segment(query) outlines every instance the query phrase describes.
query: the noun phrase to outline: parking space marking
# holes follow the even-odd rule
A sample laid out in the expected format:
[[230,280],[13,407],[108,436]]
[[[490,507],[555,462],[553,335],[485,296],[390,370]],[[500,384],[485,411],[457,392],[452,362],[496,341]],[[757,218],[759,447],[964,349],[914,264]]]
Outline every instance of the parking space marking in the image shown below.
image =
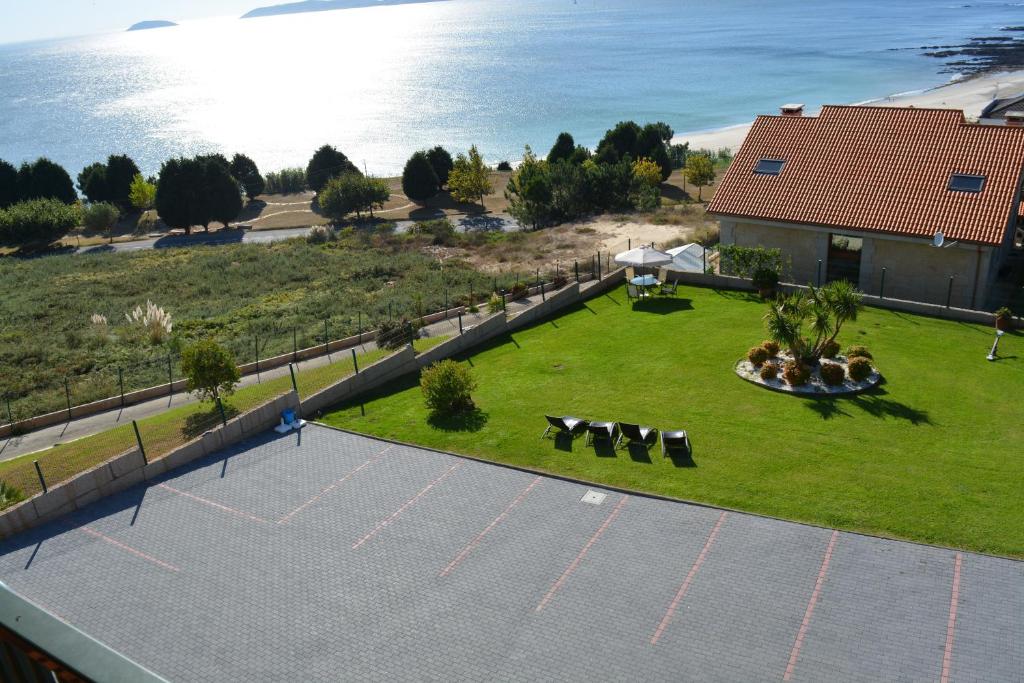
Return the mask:
[[787,681],[791,680],[803,641],[823,585],[837,539],[839,534],[838,530],[834,530],[832,534],[821,565],[812,594],[807,607],[795,641],[792,648],[783,680]]
[[650,645],[656,645],[658,641],[672,619],[681,601],[685,596],[694,578],[698,572],[717,536],[721,527],[727,516],[727,512],[723,510],[709,535],[704,546],[678,590],[656,630],[650,640]]
[[625,494],[603,523],[588,541],[576,557],[569,565],[555,582],[536,607],[535,612],[541,612],[551,600],[559,589],[578,566],[589,550],[596,542],[619,514],[629,497]]
[[434,487],[446,478],[453,472],[461,466],[463,462],[458,462],[453,465],[444,473],[425,487],[412,498],[404,504],[387,518],[382,521],[372,530],[363,537],[353,544],[352,549],[357,549],[368,541],[398,518],[403,512],[414,504]]
[[317,501],[325,495],[345,482],[362,470],[381,459],[387,451],[394,447],[389,445],[372,458],[367,460],[359,466],[325,488],[316,495],[278,520],[278,524],[283,524],[288,522],[291,518]]
[[91,528],[91,527],[83,525],[80,529],[85,533],[96,538],[147,561],[174,572],[180,572],[179,568],[169,563],[162,561],[132,547],[122,543]]
[[462,549],[454,559],[440,572],[439,576],[446,576],[467,557],[486,535],[502,521],[506,518],[511,511],[522,502],[532,489],[542,481],[542,477],[537,476],[503,511],[466,546]]
[[232,508],[202,497],[170,486],[164,483],[158,483],[158,487],[216,509],[260,523],[270,523],[266,519]]
[[957,615],[962,559],[962,554],[958,551],[955,556],[954,573],[951,593],[951,597],[947,627],[947,632],[942,666],[941,683],[948,683],[952,659],[956,619]]

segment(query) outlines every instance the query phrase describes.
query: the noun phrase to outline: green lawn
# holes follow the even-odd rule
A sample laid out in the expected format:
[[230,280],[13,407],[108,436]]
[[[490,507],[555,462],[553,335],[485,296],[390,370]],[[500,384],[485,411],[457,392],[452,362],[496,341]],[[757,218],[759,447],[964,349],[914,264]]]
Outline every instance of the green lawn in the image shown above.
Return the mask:
[[[747,294],[682,287],[677,300],[655,302],[650,310],[632,310],[622,289],[592,300],[561,317],[500,339],[468,358],[480,386],[474,395],[480,414],[454,423],[430,423],[416,379],[400,381],[361,405],[342,406],[324,419],[332,425],[597,482],[827,526],[1024,558],[1024,460],[1020,456],[1022,431],[1019,398],[1024,385],[1024,338],[1016,332],[1002,339],[1002,361],[991,363],[984,359],[994,335],[989,328],[869,308],[844,330],[840,342],[868,345],[886,382],[871,393],[843,399],[810,399],[772,392],[740,380],[733,372],[734,362],[763,338],[764,305]],[[693,461],[663,459],[658,450],[598,453],[580,438],[569,445],[541,439],[545,413],[639,422],[663,428],[687,428],[694,447]]]

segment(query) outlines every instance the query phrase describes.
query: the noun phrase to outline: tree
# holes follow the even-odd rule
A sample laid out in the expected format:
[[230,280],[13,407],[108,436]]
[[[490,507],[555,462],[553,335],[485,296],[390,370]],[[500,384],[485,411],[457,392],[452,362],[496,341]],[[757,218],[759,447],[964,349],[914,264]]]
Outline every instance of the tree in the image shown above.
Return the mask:
[[687,181],[698,188],[698,200],[702,202],[702,187],[713,182],[715,178],[715,173],[713,165],[710,159],[705,155],[699,153],[688,156],[684,170]]
[[402,185],[403,193],[410,199],[416,202],[421,202],[437,194],[440,182],[435,170],[426,152],[420,151],[411,155],[404,168],[402,178]]
[[155,205],[160,217],[171,228],[184,230],[190,234],[192,226],[205,224],[209,222],[203,194],[204,176],[204,165],[195,159],[181,158],[172,158],[163,164],[160,171],[155,200]]
[[156,185],[146,181],[140,172],[134,178],[130,186],[129,193],[129,199],[132,206],[140,211],[144,211],[153,208],[157,190]]
[[552,164],[564,160],[571,160],[576,152],[576,146],[572,135],[567,132],[561,132],[558,136],[547,157],[548,163]]
[[641,132],[639,125],[632,121],[618,122],[615,127],[607,131],[604,137],[598,145],[596,154],[598,163],[616,163],[626,156],[636,157],[638,142]]
[[529,146],[526,146],[523,161],[509,179],[505,194],[509,201],[509,212],[521,225],[529,225],[535,230],[550,217],[552,210],[552,188],[548,168],[549,162],[538,160]]
[[232,353],[212,340],[202,340],[184,349],[181,359],[182,370],[187,379],[187,390],[198,394],[201,400],[209,400],[216,401],[222,394],[226,395],[231,394],[240,380],[240,373]]
[[84,227],[90,231],[101,233],[106,236],[112,241],[112,230],[121,216],[118,208],[115,204],[107,202],[99,202],[91,204],[82,211],[82,220]]
[[74,203],[78,198],[70,176],[64,168],[42,156],[32,164],[25,163],[19,168],[17,184],[19,200],[54,198],[69,204]]
[[34,246],[42,247],[48,245],[62,237],[79,224],[81,218],[79,205],[69,205],[57,199],[48,198],[29,200],[12,205],[0,211],[0,244],[17,247]]
[[130,208],[130,188],[135,176],[141,172],[131,157],[123,155],[110,155],[107,161],[106,168],[107,199],[124,209]]
[[662,142],[666,146],[671,145],[674,134],[672,127],[666,123],[662,122],[658,122],[648,125],[657,131]]
[[228,170],[225,166],[212,159],[207,159],[205,164],[204,173],[205,179],[203,191],[207,198],[205,202],[207,211],[205,225],[208,231],[208,220],[220,222],[226,229],[232,220],[236,219],[243,207],[242,196],[243,189],[239,182]]
[[858,312],[862,305],[862,293],[856,290],[853,284],[845,280],[838,280],[819,287],[810,286],[807,290],[792,294],[781,301],[772,305],[764,317],[765,325],[771,339],[788,348],[793,357],[805,363],[817,363],[828,345],[834,344],[844,322],[856,320]]
[[5,208],[15,203],[19,200],[19,196],[17,182],[18,173],[16,168],[8,162],[0,159],[0,209]]
[[439,145],[427,151],[427,156],[438,178],[438,192],[448,184],[450,173],[454,166],[453,160],[449,152]]
[[107,168],[105,164],[97,162],[84,168],[77,176],[77,182],[78,190],[91,202],[106,202],[110,197],[107,181]]
[[632,166],[634,177],[637,181],[650,187],[658,187],[662,181],[661,170],[657,163],[645,158],[641,158],[633,162]]
[[341,152],[329,145],[324,145],[315,152],[308,165],[306,171],[307,182],[310,189],[318,193],[331,178],[351,173],[360,174],[358,168]]
[[453,198],[461,202],[469,202],[478,201],[480,205],[484,207],[484,196],[494,191],[489,180],[489,171],[485,165],[475,145],[472,145],[467,156],[460,153],[456,159],[448,180],[449,188]]
[[230,174],[244,187],[245,193],[249,200],[253,199],[264,192],[266,182],[260,173],[256,164],[251,158],[241,154],[235,154],[230,165]]
[[372,213],[373,207],[382,207],[390,195],[387,183],[381,179],[366,177],[358,173],[348,173],[331,179],[322,189],[318,199],[322,213],[334,222],[342,222],[349,213],[357,212],[357,219],[361,219],[362,212],[367,211]]

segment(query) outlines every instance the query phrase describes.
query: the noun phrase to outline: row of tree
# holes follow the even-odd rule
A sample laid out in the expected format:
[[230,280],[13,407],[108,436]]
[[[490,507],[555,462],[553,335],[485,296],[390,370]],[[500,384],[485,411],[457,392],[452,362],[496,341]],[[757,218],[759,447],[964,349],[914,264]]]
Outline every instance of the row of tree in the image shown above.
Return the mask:
[[34,163],[25,162],[18,168],[5,161],[0,159],[0,209],[6,208],[17,203],[31,200],[53,198],[70,205],[78,199],[70,177],[64,168],[46,158],[39,158]]

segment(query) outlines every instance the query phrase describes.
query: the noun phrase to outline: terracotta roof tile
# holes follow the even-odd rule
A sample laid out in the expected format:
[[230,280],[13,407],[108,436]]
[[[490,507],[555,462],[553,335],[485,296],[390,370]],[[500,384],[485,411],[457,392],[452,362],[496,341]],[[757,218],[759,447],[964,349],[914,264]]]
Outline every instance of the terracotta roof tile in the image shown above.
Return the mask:
[[[709,206],[709,213],[721,215],[931,238],[940,229],[948,239],[994,245],[1002,244],[1010,218],[1017,210],[1016,198],[1024,160],[1024,127],[968,124],[959,110],[847,106],[825,106],[818,117],[758,116]],[[984,188],[978,193],[949,191],[948,186],[952,173],[986,176]],[[786,162],[779,176],[753,174],[753,168],[761,158],[783,158]]]

